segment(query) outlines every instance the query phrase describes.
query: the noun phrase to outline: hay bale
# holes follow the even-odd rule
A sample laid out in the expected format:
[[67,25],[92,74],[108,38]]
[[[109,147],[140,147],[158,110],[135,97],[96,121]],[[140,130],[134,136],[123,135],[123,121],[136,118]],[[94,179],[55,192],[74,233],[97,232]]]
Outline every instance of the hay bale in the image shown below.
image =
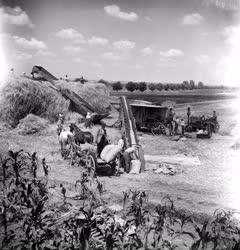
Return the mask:
[[3,87],[0,92],[0,116],[1,120],[6,122],[12,126],[12,127],[16,127],[21,119],[25,117],[29,114],[34,114],[45,118],[52,122],[57,121],[57,113],[66,113],[68,109],[70,102],[67,100],[59,93],[48,86],[47,82],[35,81],[27,78],[21,77],[12,77],[6,79]]
[[20,120],[20,121],[16,129],[19,134],[21,134],[25,135],[38,133],[45,129],[48,125],[48,121],[35,115],[31,114],[28,114],[24,119]]
[[57,85],[59,87],[67,88],[73,91],[77,94],[92,106],[96,111],[96,112],[103,113],[111,109],[111,105],[109,99],[109,92],[107,88],[104,84],[98,83],[93,83],[89,82],[84,84],[80,84],[75,82],[67,82],[69,83],[58,82]]

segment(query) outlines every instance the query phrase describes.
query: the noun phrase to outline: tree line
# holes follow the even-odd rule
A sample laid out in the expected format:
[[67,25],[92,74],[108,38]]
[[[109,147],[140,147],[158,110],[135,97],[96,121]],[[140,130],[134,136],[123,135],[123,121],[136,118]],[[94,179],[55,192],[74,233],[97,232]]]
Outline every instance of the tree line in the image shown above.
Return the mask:
[[226,87],[222,86],[207,86],[202,82],[201,81],[196,84],[195,81],[191,80],[189,81],[184,81],[181,83],[152,83],[148,84],[145,82],[141,82],[137,83],[137,82],[130,81],[125,85],[123,84],[119,81],[112,83],[112,87],[114,91],[119,91],[125,88],[127,90],[131,92],[138,90],[142,92],[146,91],[148,89],[152,91],[156,90],[160,91],[165,90],[165,91],[182,90],[204,89],[217,89],[215,88],[222,89]]

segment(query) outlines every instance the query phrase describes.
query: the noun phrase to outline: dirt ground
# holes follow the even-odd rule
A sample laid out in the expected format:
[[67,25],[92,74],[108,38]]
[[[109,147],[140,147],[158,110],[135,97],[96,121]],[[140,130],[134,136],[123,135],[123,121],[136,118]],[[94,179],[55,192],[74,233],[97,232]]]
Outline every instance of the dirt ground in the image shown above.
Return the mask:
[[[238,191],[237,186],[239,173],[236,164],[231,164],[238,154],[237,151],[229,148],[234,138],[230,133],[236,124],[234,116],[234,109],[235,101],[224,101],[216,101],[191,104],[192,109],[195,114],[211,114],[213,109],[217,111],[220,124],[220,134],[214,134],[211,139],[197,139],[193,133],[191,138],[181,141],[174,141],[165,136],[154,136],[150,134],[139,133],[140,143],[143,145],[144,153],[148,155],[168,155],[169,157],[178,155],[195,156],[199,158],[201,165],[197,166],[185,165],[176,165],[177,173],[173,176],[154,173],[153,168],[157,166],[146,162],[146,171],[138,175],[123,174],[118,177],[99,177],[99,179],[105,183],[105,187],[107,191],[104,196],[109,205],[117,204],[121,205],[122,201],[122,191],[129,189],[135,189],[149,192],[149,200],[150,204],[158,204],[164,196],[169,195],[173,200],[176,207],[199,215],[203,214],[210,215],[218,208],[233,208],[240,209],[239,205],[236,201]],[[69,196],[73,191],[74,183],[81,177],[81,168],[71,166],[67,160],[63,160],[60,154],[60,148],[56,132],[56,124],[53,124],[38,135],[24,136],[18,134],[16,130],[9,130],[0,127],[0,132],[1,148],[17,150],[22,148],[30,152],[38,152],[39,159],[46,158],[47,164],[51,167],[49,178],[50,182],[58,185],[62,183],[66,186]],[[179,115],[186,117],[186,109],[187,105],[183,105],[176,108],[175,112]],[[112,139],[120,135],[119,131],[111,128],[107,128],[107,132]],[[113,112],[112,117],[106,120],[107,124],[111,124],[116,120],[117,112]],[[43,175],[42,168],[39,168],[39,175]]]

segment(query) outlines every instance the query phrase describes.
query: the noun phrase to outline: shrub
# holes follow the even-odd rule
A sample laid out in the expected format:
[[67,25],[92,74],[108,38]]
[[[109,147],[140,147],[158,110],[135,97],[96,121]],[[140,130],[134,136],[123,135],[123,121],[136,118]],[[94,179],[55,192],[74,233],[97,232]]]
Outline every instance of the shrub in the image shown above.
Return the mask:
[[113,90],[118,91],[122,89],[123,87],[121,83],[122,82],[117,81],[119,82],[112,83],[114,84],[112,86]]
[[147,86],[145,82],[140,82],[138,85],[138,89],[142,92],[144,92],[147,88]]
[[35,115],[49,119],[50,123],[56,121],[58,113],[66,113],[68,109],[69,102],[58,93],[54,90],[48,87],[46,83],[35,81],[22,77],[16,78],[9,78],[3,88],[0,95],[2,96],[1,100],[0,111],[0,118],[5,121],[13,127],[16,127],[21,119],[22,119],[31,113]]

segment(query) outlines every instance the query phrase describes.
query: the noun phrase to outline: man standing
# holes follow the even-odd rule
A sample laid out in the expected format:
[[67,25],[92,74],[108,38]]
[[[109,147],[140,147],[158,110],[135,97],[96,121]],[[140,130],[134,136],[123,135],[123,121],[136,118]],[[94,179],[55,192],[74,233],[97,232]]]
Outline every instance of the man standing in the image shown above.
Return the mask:
[[185,129],[185,122],[183,118],[181,118],[180,122],[181,130],[181,134],[184,135]]
[[171,136],[172,136],[174,131],[173,130],[173,124],[174,120],[173,122],[174,117],[174,113],[172,108],[170,108],[169,111],[168,116],[167,114],[166,123],[164,124],[168,125],[169,123],[169,131],[170,129],[169,134]]

